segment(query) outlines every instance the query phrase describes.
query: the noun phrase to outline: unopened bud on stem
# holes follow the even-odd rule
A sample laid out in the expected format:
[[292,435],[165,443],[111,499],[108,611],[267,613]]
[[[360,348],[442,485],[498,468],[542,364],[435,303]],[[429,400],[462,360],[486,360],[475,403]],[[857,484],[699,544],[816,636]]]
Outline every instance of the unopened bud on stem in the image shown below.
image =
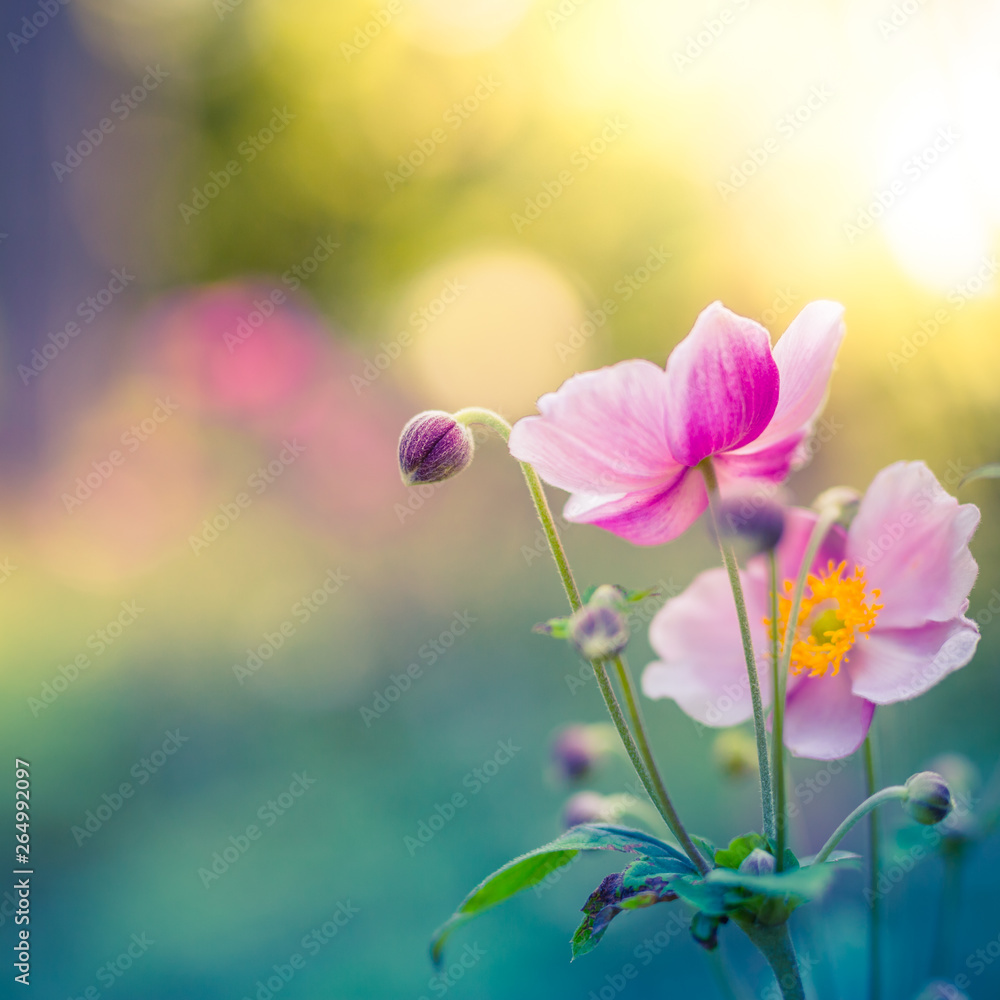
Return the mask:
[[452,415],[441,411],[425,411],[413,417],[405,426],[400,437],[398,454],[401,477],[407,486],[442,482],[461,472],[471,463],[474,452],[474,438],[469,428],[455,420]]

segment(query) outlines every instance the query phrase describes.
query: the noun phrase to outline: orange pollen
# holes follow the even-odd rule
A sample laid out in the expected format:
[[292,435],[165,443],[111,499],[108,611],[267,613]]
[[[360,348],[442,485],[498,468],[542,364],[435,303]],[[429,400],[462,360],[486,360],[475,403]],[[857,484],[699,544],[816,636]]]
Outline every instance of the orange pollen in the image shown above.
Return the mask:
[[[797,674],[807,671],[810,677],[824,676],[830,669],[835,677],[845,662],[860,632],[867,638],[883,605],[868,602],[865,586],[865,569],[857,566],[852,577],[843,577],[847,562],[842,562],[836,567],[831,559],[825,572],[818,575],[810,574],[807,579],[795,628],[790,665],[791,672]],[[792,601],[794,582],[786,579],[783,594],[778,598],[779,621],[779,638],[783,647]],[[876,589],[869,594],[872,600],[880,596],[880,591]],[[765,617],[764,622],[770,629],[772,620]]]

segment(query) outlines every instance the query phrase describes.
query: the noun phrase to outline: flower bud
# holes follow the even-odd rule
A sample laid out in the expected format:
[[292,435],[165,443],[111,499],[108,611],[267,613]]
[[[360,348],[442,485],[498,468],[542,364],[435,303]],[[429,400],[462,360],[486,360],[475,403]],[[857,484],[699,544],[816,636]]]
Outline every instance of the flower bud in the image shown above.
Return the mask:
[[560,778],[570,782],[578,781],[590,774],[601,758],[614,749],[614,741],[619,739],[613,725],[606,723],[590,725],[577,724],[566,727],[559,732],[552,746],[552,757]]
[[774,856],[760,848],[755,848],[741,863],[738,870],[741,874],[758,875],[769,875],[774,873],[776,869],[776,861]]
[[754,554],[773,550],[778,545],[784,530],[784,508],[761,492],[724,497],[719,504],[717,521],[720,534],[725,537],[745,540]]
[[627,602],[628,598],[625,590],[621,586],[612,584],[602,584],[595,589],[588,601],[588,605],[596,605],[617,608],[622,608]]
[[616,811],[606,797],[592,791],[582,791],[572,796],[567,802],[564,808],[563,819],[564,826],[568,828],[585,823],[595,823],[607,821],[616,815]]
[[472,461],[474,450],[474,438],[469,428],[457,422],[452,415],[441,411],[424,411],[411,419],[405,426],[400,436],[398,453],[400,473],[404,483],[408,486],[441,482],[463,471]]
[[925,771],[911,776],[905,784],[907,796],[903,801],[904,807],[913,819],[924,825],[934,825],[945,819],[952,810],[952,801],[950,789],[943,777],[935,772]]
[[820,511],[833,507],[837,512],[836,523],[845,528],[849,527],[858,511],[862,497],[858,491],[850,487],[841,486],[828,489],[816,497],[812,505],[815,510]]
[[587,660],[605,660],[620,654],[626,647],[630,637],[627,621],[623,613],[615,607],[599,604],[589,604],[576,611],[570,618],[568,624],[568,639],[575,649]]
[[758,773],[759,765],[755,740],[741,728],[722,731],[715,739],[712,748],[712,760],[728,778],[736,780],[750,777]]

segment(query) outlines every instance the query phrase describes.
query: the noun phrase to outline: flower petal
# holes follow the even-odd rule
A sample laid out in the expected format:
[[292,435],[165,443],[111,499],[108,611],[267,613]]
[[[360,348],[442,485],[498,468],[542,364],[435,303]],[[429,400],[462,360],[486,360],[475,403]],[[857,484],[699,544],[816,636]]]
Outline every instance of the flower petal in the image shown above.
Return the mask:
[[819,760],[833,760],[851,755],[862,744],[868,732],[874,711],[874,703],[852,693],[851,678],[844,669],[835,676],[804,677],[788,692],[784,725],[784,743],[795,756]]
[[667,382],[666,372],[646,360],[630,360],[602,369],[574,375],[555,392],[544,395],[537,401],[541,416],[529,416],[517,422],[510,435],[509,450],[515,458],[533,464],[542,478],[553,485],[575,492],[605,495],[630,492],[667,480],[680,469],[671,452],[665,435]]
[[793,456],[792,467],[800,466],[809,455],[803,444],[824,405],[837,353],[844,335],[843,306],[833,301],[820,300],[807,304],[791,323],[774,348],[773,355],[780,375],[780,394],[772,420],[757,440],[742,450],[748,454],[771,450],[790,451]]
[[912,698],[923,693],[947,675],[967,664],[973,658],[980,636],[976,623],[966,617],[957,617],[949,622],[931,622],[914,629],[873,629],[868,642],[860,642],[858,652],[852,652],[848,666],[854,693],[878,704],[888,704]]
[[866,568],[869,587],[881,589],[880,602],[884,605],[877,622],[878,629],[918,627],[929,620],[945,622],[961,614],[979,569],[967,545],[981,517],[978,508],[971,504],[961,505],[943,489],[924,462],[897,462],[879,472],[866,492],[848,534],[848,556]]
[[[686,714],[706,725],[719,727],[737,724],[752,716],[751,699],[735,605],[725,570],[719,568],[702,572],[682,594],[667,601],[650,624],[650,643],[662,659],[647,666],[642,677],[642,691],[650,698],[673,698]],[[762,619],[763,594],[747,589],[747,601],[757,654],[758,673],[764,703],[769,705],[771,688],[767,656],[767,641]]]
[[666,433],[672,455],[682,464],[693,466],[708,456],[748,444],[762,433],[773,415],[779,397],[779,373],[771,352],[769,333],[756,322],[738,316],[716,302],[702,311],[688,336],[672,351],[667,363],[666,374],[669,386],[666,404]]
[[564,509],[564,517],[571,522],[595,524],[635,544],[644,545],[659,545],[678,537],[690,526],[707,507],[707,492],[701,475],[693,470],[683,470],[670,481],[642,491],[616,495],[594,495],[578,493],[570,497]]

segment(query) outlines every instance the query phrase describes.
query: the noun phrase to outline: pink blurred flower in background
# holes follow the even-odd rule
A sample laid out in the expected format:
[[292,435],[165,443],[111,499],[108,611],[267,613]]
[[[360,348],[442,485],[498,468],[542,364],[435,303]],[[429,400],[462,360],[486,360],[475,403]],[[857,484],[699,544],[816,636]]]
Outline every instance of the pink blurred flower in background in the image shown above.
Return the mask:
[[[837,759],[856,751],[868,733],[875,706],[914,698],[971,660],[980,637],[977,625],[965,615],[978,568],[968,546],[979,520],[979,509],[949,496],[923,462],[898,462],[882,470],[873,480],[849,529],[832,528],[812,565],[795,633],[786,703],[784,742],[795,755],[816,759]],[[708,726],[730,726],[750,718],[752,709],[738,624],[726,572],[720,568],[702,572],[682,594],[666,603],[650,625],[650,642],[661,659],[645,668],[642,686],[648,697],[674,699],[687,714]],[[742,576],[765,705],[771,702],[769,625],[770,593],[766,557],[751,558]],[[786,582],[779,609],[781,636],[790,613],[790,592],[818,514],[794,507],[787,511],[785,532],[777,549],[779,579]]]
[[772,350],[768,330],[714,302],[700,314],[688,336],[672,351],[665,370],[646,360],[628,360],[600,370],[578,374],[538,401],[539,415],[519,420],[510,437],[510,452],[518,459],[533,464],[544,480],[572,494],[563,512],[567,520],[598,525],[636,544],[652,545],[667,542],[685,531],[707,507],[707,490],[697,464],[712,457],[722,493],[739,480],[778,483],[806,459],[804,444],[823,405],[844,329],[840,304],[818,300],[804,307]]

